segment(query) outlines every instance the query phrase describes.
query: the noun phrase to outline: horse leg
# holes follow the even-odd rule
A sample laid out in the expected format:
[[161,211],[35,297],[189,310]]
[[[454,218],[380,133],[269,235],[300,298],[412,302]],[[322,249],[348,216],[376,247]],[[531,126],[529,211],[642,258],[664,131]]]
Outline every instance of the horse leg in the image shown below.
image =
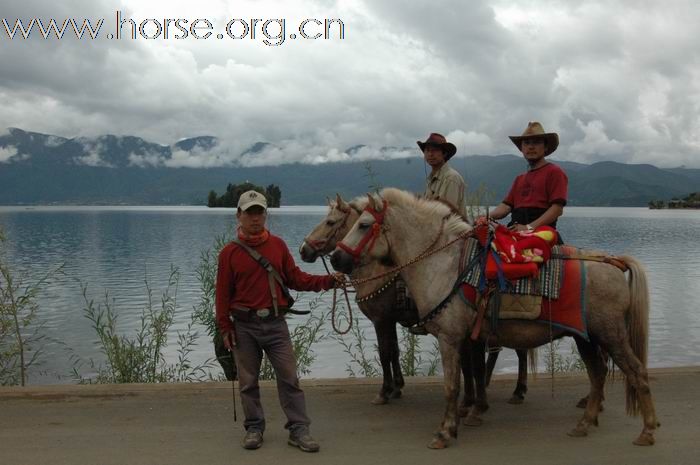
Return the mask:
[[393,383],[391,361],[392,352],[390,331],[395,329],[393,322],[388,324],[385,320],[373,322],[376,331],[379,356],[383,374],[383,383],[377,396],[372,400],[372,404],[377,405],[381,405],[386,404],[393,389]]
[[464,417],[468,415],[470,408],[474,405],[475,401],[474,375],[472,357],[472,345],[466,338],[460,346],[460,364],[464,380],[464,395],[459,406],[459,416]]
[[484,423],[480,415],[489,409],[485,385],[485,374],[486,370],[485,361],[485,343],[481,341],[472,342],[466,339],[461,345],[471,345],[471,353],[474,383],[476,390],[476,399],[467,416],[464,420],[464,424],[470,426],[480,426]]
[[390,397],[396,399],[400,398],[402,395],[402,388],[404,387],[405,383],[402,373],[400,361],[400,354],[399,343],[396,328],[396,323],[392,322],[388,331],[388,334],[390,338],[390,356],[393,379],[393,385]]
[[451,438],[456,438],[459,424],[458,410],[457,406],[460,387],[459,352],[459,345],[461,341],[452,339],[448,336],[439,333],[438,340],[443,367],[444,379],[444,392],[446,404],[443,420],[439,430],[427,446],[432,449],[442,449],[447,447]]
[[[588,395],[586,395],[577,402],[576,407],[579,408],[586,408],[588,401]],[[608,363],[608,355],[598,346],[599,351],[599,355],[606,367]],[[604,401],[604,394],[599,407],[600,412],[604,411],[604,407],[602,401]]]
[[518,377],[515,390],[507,403],[514,404],[522,404],[524,400],[525,394],[527,391],[527,375],[528,371],[527,362],[527,350],[521,349],[516,349],[516,353],[518,357]]
[[590,391],[587,397],[587,402],[583,416],[574,429],[568,433],[570,436],[577,437],[587,436],[589,425],[598,426],[598,415],[600,411],[604,393],[604,386],[607,373],[607,365],[594,344],[585,340],[580,337],[575,337],[578,350],[586,366],[590,384]]
[[622,346],[610,347],[608,353],[624,374],[626,379],[626,387],[627,409],[628,414],[637,414],[640,409],[643,417],[643,430],[634,442],[635,445],[651,446],[655,443],[654,432],[660,424],[657,419],[649,385],[647,370],[636,356],[629,344],[626,337]]
[[502,350],[502,347],[490,347],[488,351],[488,356],[486,364],[486,375],[485,384],[487,388],[490,384],[491,379],[499,355]]

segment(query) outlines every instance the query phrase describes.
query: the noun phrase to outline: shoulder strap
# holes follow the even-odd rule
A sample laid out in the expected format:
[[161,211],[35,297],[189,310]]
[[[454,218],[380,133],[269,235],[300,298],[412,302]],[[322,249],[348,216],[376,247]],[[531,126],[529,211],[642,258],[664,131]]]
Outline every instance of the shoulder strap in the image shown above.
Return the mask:
[[268,278],[271,296],[272,298],[275,315],[277,316],[279,312],[278,307],[278,300],[275,288],[274,281],[277,281],[281,288],[283,295],[290,301],[291,296],[279,273],[265,257],[247,245],[236,239],[233,239],[232,242],[239,246],[244,250],[262,267],[268,272]]

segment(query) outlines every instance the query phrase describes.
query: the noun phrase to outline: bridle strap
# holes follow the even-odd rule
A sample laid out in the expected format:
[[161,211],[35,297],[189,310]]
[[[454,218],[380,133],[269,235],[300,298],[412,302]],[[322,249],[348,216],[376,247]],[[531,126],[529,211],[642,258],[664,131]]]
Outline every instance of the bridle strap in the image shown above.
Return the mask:
[[351,255],[355,262],[359,262],[362,251],[369,243],[367,253],[371,252],[381,232],[386,212],[388,208],[388,202],[383,199],[383,207],[381,212],[378,212],[369,205],[363,210],[369,213],[375,218],[375,222],[369,231],[368,230],[355,248],[351,248],[342,242],[337,243],[337,247]]

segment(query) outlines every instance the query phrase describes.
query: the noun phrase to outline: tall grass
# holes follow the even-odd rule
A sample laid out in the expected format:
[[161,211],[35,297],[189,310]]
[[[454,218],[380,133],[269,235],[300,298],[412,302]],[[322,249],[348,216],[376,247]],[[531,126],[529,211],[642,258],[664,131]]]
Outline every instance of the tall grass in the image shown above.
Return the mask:
[[50,280],[63,272],[63,265],[47,272],[36,279],[32,279],[27,272],[13,269],[5,259],[5,249],[6,239],[2,228],[0,228],[0,385],[18,385],[25,386],[28,381],[28,372],[31,367],[38,365],[42,351],[42,342],[44,338],[38,316],[39,306],[37,300],[40,290],[44,288]]
[[[201,364],[193,364],[189,358],[197,343],[198,335],[194,328],[194,320],[190,321],[185,330],[177,332],[177,359],[173,364],[166,361],[165,352],[168,342],[168,334],[178,312],[177,303],[177,292],[180,276],[179,269],[171,267],[167,287],[162,293],[159,304],[156,304],[147,276],[144,279],[146,295],[146,303],[140,315],[140,326],[132,336],[120,334],[117,326],[118,314],[115,300],[106,290],[102,302],[97,303],[89,297],[87,284],[81,284],[83,299],[85,303],[84,312],[98,338],[98,346],[105,358],[104,362],[100,363],[91,358],[86,361],[74,356],[73,365],[74,378],[80,383],[152,383],[198,381],[207,379],[209,375],[208,370],[211,366],[210,359]],[[85,365],[92,369],[90,374],[84,375],[81,371]]]

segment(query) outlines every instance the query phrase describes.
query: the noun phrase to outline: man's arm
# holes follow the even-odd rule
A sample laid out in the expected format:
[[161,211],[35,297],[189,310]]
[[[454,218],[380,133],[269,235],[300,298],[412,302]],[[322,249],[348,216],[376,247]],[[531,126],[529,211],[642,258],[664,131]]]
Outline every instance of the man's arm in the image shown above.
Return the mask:
[[[557,218],[563,214],[563,205],[558,203],[554,203],[537,219],[529,223],[529,226],[533,229],[543,225],[549,225],[553,223]],[[517,231],[522,231],[528,229],[526,225],[515,224],[512,228]]]
[[490,216],[492,219],[499,220],[504,218],[510,214],[512,210],[511,206],[505,203],[500,203],[497,207],[490,212]]
[[558,203],[554,203],[538,218],[530,223],[530,225],[533,229],[543,225],[550,225],[560,217],[563,213],[563,205]]
[[456,211],[463,216],[465,215],[465,186],[461,178],[455,178],[446,180],[444,189],[440,196],[439,200],[446,202]]
[[236,345],[233,324],[229,317],[229,307],[232,296],[232,273],[229,261],[230,249],[225,247],[219,255],[215,295],[215,308],[217,325],[223,338],[225,347],[230,351]]
[[313,291],[318,292],[322,290],[326,290],[331,289],[336,286],[337,279],[332,275],[312,275],[301,270],[296,264],[293,257],[289,251],[288,247],[283,243],[285,248],[283,260],[284,274],[287,286],[292,289],[300,291]]

